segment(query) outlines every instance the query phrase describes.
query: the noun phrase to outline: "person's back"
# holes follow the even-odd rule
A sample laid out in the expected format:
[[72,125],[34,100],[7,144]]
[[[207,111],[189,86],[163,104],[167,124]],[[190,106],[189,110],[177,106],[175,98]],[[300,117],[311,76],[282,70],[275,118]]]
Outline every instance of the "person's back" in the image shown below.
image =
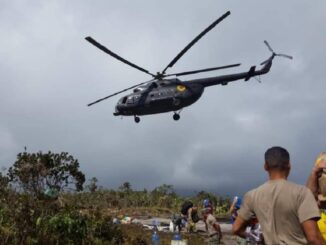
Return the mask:
[[318,213],[315,214],[310,211],[314,203],[313,195],[310,192],[306,187],[295,184],[284,179],[278,179],[276,180],[271,180],[257,188],[247,193],[246,198],[247,202],[243,205],[239,211],[239,215],[245,219],[248,214],[255,213],[261,225],[266,244],[308,244],[301,226],[301,223],[315,215],[318,216]]
[[264,169],[268,172],[269,178],[267,182],[255,189],[248,192],[245,196],[232,229],[234,233],[242,237],[246,237],[245,228],[251,218],[255,215],[260,223],[265,243],[268,244],[326,244],[323,239],[318,229],[316,221],[320,218],[319,211],[316,202],[312,193],[308,188],[287,181],[291,167],[289,154],[286,149],[279,147],[272,147],[265,152],[265,160]]

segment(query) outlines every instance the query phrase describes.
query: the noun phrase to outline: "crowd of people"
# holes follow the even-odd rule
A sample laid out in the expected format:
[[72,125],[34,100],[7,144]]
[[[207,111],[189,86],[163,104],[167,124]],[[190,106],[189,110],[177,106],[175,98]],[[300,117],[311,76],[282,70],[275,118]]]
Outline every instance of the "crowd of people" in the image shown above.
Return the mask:
[[[291,169],[290,156],[286,149],[277,146],[269,149],[265,152],[265,159],[264,168],[268,174],[268,180],[258,187],[246,193],[243,199],[239,196],[235,196],[231,205],[230,209],[232,228],[233,234],[239,236],[239,243],[246,244],[269,244],[273,245],[282,244],[286,244],[290,245],[301,244],[326,245],[326,152],[321,153],[318,157],[307,180],[306,186],[296,184],[288,180]],[[220,244],[222,237],[221,228],[213,214],[214,209],[211,201],[207,199],[203,201],[202,214],[206,227],[208,237],[207,244]],[[183,223],[189,232],[193,231],[198,220],[198,207],[194,207],[193,203],[189,202],[184,204],[181,210],[181,214],[178,225],[179,232]]]

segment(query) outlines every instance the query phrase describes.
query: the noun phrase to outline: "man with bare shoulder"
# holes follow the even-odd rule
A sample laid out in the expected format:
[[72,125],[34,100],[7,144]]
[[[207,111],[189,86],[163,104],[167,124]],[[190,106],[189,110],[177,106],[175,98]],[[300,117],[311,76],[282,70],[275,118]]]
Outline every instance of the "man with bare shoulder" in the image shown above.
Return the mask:
[[255,215],[258,219],[261,226],[265,244],[269,244],[273,245],[278,244],[326,244],[323,239],[317,226],[317,221],[320,217],[319,209],[312,193],[309,189],[304,186],[295,184],[287,180],[291,167],[289,154],[287,150],[281,147],[272,147],[266,151],[264,168],[268,172],[269,180],[259,187],[248,192],[245,196],[236,220],[233,226],[233,233],[242,237],[246,237],[245,230],[247,222]]

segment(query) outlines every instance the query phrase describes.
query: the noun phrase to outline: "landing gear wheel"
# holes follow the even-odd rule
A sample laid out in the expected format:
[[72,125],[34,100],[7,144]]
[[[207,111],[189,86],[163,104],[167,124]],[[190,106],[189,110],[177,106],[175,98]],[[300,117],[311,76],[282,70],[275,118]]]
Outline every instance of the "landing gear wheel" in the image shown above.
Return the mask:
[[180,115],[176,113],[173,115],[173,119],[176,121],[180,119]]
[[140,118],[137,116],[135,116],[134,119],[135,122],[138,123],[140,122]]

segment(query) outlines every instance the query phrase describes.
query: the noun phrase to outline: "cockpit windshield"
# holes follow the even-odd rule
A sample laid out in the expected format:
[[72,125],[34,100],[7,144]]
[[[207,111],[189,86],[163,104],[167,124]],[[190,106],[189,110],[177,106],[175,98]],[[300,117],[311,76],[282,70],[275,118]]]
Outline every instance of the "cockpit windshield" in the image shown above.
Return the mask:
[[141,96],[142,95],[132,95],[134,94],[126,96],[125,96],[119,100],[118,104],[124,105],[125,104],[134,104],[138,102]]

